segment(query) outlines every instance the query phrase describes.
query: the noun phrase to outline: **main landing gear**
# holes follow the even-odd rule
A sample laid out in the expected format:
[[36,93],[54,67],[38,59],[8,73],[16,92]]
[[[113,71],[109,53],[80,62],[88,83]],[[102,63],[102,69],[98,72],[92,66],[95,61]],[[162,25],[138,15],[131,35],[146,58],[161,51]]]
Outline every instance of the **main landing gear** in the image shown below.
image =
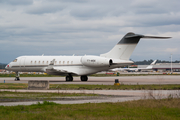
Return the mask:
[[19,72],[16,72],[15,82],[16,81],[20,81],[19,75],[20,77]]
[[[67,77],[66,75],[66,81],[73,81],[73,77],[70,73]],[[87,81],[88,79],[89,78],[85,75],[80,77],[81,79],[81,81]]]
[[73,79],[72,75],[68,74],[70,75],[66,76],[66,81],[73,81]]
[[81,81],[87,81],[88,79],[89,78],[85,75],[83,76],[81,76]]

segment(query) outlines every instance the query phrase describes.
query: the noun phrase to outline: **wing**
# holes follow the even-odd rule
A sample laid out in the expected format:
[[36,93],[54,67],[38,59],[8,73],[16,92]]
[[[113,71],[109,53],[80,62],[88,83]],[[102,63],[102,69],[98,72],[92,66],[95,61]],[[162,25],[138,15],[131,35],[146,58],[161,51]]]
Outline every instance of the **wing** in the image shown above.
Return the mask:
[[73,69],[70,67],[48,67],[46,70],[47,74],[56,75],[66,75],[70,74],[74,75],[78,75],[77,70]]
[[70,66],[68,67],[62,67],[54,66],[55,59],[53,59],[49,65],[46,69],[47,70],[45,70],[47,74],[56,75],[70,75],[68,74],[74,75],[78,75],[77,71],[78,73],[78,70]]

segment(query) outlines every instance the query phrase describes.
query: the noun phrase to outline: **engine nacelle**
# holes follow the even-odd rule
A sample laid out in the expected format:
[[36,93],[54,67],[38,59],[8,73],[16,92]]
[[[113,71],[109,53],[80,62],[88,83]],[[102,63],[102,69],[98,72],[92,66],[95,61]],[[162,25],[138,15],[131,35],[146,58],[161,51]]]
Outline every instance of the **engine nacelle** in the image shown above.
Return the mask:
[[113,62],[112,59],[104,58],[105,57],[93,56],[83,56],[81,59],[82,64],[86,66],[95,67],[100,67],[111,66]]

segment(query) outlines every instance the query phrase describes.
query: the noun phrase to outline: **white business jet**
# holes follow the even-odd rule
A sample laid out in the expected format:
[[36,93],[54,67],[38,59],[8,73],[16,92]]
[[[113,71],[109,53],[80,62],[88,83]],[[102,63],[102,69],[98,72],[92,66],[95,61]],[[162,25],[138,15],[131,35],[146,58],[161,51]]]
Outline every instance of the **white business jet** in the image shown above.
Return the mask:
[[13,61],[11,62],[5,67],[7,70],[16,72],[16,76],[15,80],[20,80],[19,76],[19,72],[46,72],[47,74],[56,75],[65,75],[66,77],[66,81],[73,81],[73,76],[81,76],[81,81],[87,81],[88,79],[87,75],[89,75],[102,71],[107,71],[110,69],[116,68],[132,64],[134,62],[129,60],[130,57],[136,46],[141,38],[149,38],[166,39],[171,37],[163,37],[147,36],[136,34],[130,32],[125,35],[110,51],[106,53],[99,56],[91,56],[87,55],[81,56],[33,56],[22,56],[18,57]]

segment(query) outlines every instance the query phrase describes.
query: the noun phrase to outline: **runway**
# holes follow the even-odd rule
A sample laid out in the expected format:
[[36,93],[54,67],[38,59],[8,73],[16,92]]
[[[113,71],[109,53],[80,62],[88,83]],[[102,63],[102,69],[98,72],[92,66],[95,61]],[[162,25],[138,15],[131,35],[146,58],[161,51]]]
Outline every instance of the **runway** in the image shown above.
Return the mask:
[[51,83],[49,84],[87,84],[104,85],[113,85],[115,81],[115,79],[119,79],[119,82],[122,84],[129,84],[133,85],[140,84],[180,84],[180,76],[178,75],[151,75],[149,76],[122,76],[104,77],[93,77],[89,76],[88,79],[89,80],[85,82],[80,81],[80,77],[74,77],[74,80],[71,82],[67,82],[65,81],[65,77],[20,77],[21,80],[19,81],[14,81],[14,77],[10,77],[0,78],[0,83],[28,83],[29,80],[47,80]]

